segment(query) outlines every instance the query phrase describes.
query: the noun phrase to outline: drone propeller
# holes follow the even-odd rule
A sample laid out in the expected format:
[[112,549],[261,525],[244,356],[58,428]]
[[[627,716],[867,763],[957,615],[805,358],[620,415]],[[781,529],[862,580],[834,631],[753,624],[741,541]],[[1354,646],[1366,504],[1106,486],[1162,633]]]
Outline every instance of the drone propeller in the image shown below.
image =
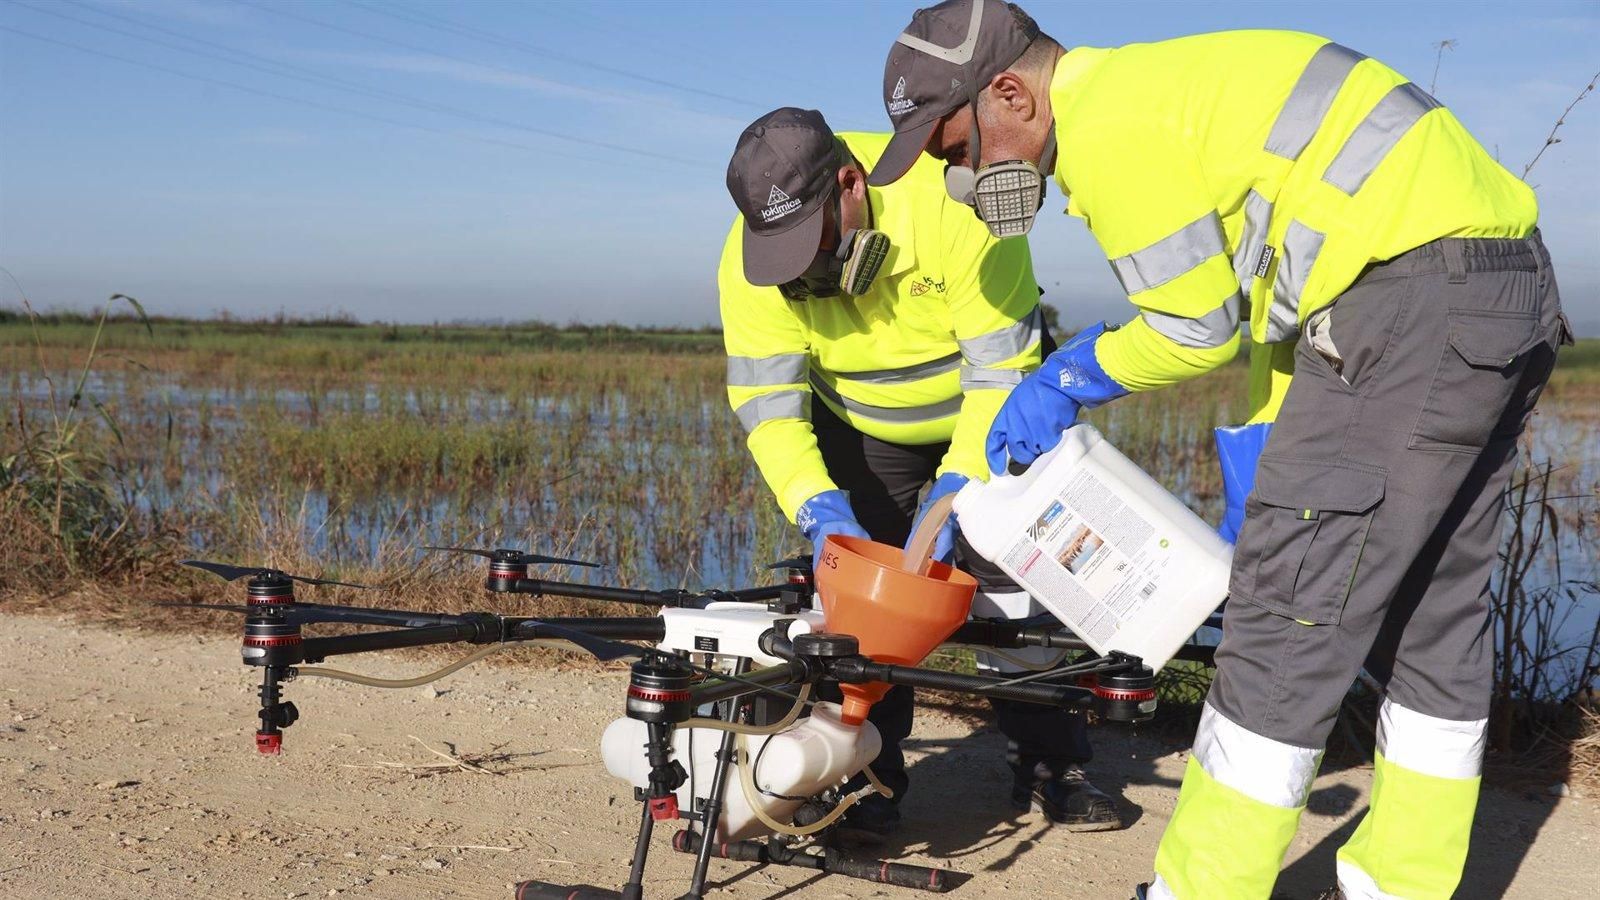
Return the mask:
[[768,570],[795,569],[808,569],[812,567],[813,559],[811,555],[802,555],[788,558],[770,564],[765,567]]
[[582,648],[601,661],[606,662],[632,657],[639,657],[658,652],[651,648],[645,648],[624,642],[602,638],[577,630],[543,621],[536,620],[528,624],[534,625],[537,633],[568,641]]
[[234,605],[180,602],[157,602],[152,605],[160,607],[202,609],[250,614],[259,612],[261,607],[250,607]]
[[368,585],[294,575],[266,567],[249,567],[197,560],[184,560],[181,564],[215,574],[227,581],[233,581],[246,576],[279,576],[298,582],[315,585],[334,585],[365,589],[373,589]]
[[516,565],[549,564],[572,565],[596,568],[602,567],[601,563],[524,552],[508,549],[485,550],[474,548],[434,546],[423,546],[424,550],[471,554],[495,561]]
[[298,624],[313,624],[325,622],[357,621],[344,614],[343,608],[303,603],[278,605],[266,604],[247,606],[216,604],[171,602],[160,602],[153,605],[164,607],[202,609],[230,612],[256,616],[269,615],[281,618],[285,623]]

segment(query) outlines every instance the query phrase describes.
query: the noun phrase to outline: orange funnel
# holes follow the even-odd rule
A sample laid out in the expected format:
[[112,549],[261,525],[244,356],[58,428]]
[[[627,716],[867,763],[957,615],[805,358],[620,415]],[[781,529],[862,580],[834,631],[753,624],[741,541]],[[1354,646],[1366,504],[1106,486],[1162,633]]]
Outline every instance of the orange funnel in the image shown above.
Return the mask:
[[[903,570],[903,550],[862,538],[832,535],[826,539],[823,558],[815,568],[815,585],[822,604],[826,631],[852,635],[858,639],[861,653],[876,661],[899,665],[916,665],[966,621],[977,585],[975,578],[947,564],[932,562],[924,576]],[[871,706],[889,690],[888,683],[841,685],[844,696],[842,720],[849,725],[862,722]]]

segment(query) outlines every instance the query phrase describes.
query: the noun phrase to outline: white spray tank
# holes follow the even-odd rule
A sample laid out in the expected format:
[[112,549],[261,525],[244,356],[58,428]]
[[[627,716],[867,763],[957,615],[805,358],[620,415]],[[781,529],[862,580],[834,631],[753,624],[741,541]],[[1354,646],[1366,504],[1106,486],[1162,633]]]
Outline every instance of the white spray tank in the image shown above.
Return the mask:
[[958,493],[954,506],[963,535],[978,553],[1001,568],[1100,655],[1118,650],[1138,656],[1153,669],[1160,669],[1227,596],[1233,546],[1086,423],[1065,430],[1058,446],[1040,457],[1021,475],[998,474],[986,483],[973,480]]
[[[852,726],[841,721],[839,704],[820,702],[813,705],[810,715],[774,735],[748,737],[749,760],[755,764],[754,782],[762,792],[757,799],[770,818],[787,823],[803,803],[803,799],[839,783],[865,768],[881,751],[881,736],[870,722]],[[674,730],[674,755],[690,776],[676,792],[680,809],[694,810],[694,800],[708,798],[723,732],[713,728],[678,728]],[[648,788],[650,767],[644,752],[647,736],[645,722],[622,717],[609,724],[600,743],[607,771],[637,787]],[[741,772],[730,765],[723,797],[724,811],[718,822],[717,840],[734,842],[770,832],[756,817],[740,784]]]

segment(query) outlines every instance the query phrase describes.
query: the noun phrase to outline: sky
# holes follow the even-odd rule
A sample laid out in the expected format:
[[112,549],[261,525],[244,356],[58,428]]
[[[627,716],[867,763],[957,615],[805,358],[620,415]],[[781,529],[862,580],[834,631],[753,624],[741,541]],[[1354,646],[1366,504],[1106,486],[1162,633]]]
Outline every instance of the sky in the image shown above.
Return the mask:
[[[16,308],[20,288],[37,308],[90,309],[115,291],[137,296],[153,314],[242,316],[347,314],[378,321],[530,320],[696,326],[716,323],[715,265],[734,210],[723,183],[726,161],[743,126],[772,107],[818,107],[836,130],[888,130],[879,92],[884,56],[915,2],[427,2],[423,0],[0,0],[0,267],[0,306]],[[1315,31],[1385,62],[1434,92],[1511,171],[1521,173],[1565,108],[1600,68],[1600,4],[1589,2],[1034,2],[1024,5],[1063,45],[1109,46],[1247,26]],[[1580,333],[1600,337],[1600,97],[1593,94],[1574,109],[1531,175],[1566,306]],[[1067,325],[1126,319],[1131,310],[1081,221],[1045,214],[1031,235],[1037,278]]]

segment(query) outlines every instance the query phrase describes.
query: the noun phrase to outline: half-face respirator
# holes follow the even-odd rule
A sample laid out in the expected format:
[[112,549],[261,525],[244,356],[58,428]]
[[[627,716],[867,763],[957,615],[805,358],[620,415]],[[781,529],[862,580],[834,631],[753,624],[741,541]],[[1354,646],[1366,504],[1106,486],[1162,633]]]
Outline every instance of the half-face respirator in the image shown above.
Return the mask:
[[[796,301],[834,297],[842,293],[852,296],[861,296],[869,291],[891,249],[891,243],[886,233],[868,228],[851,230],[843,235],[836,250],[820,250],[806,270],[793,279],[778,286],[785,299]],[[836,215],[836,221],[843,220]]]
[[[980,166],[975,172],[971,167],[946,165],[945,176],[946,192],[955,200],[969,206],[997,239],[1025,235],[1031,228],[1042,205],[1046,187],[1046,177],[1040,167],[1026,160],[1006,160]],[[1053,168],[1056,149],[1055,130],[1051,125],[1040,161],[1046,170]],[[980,134],[974,113],[970,159],[979,160],[981,149]]]

